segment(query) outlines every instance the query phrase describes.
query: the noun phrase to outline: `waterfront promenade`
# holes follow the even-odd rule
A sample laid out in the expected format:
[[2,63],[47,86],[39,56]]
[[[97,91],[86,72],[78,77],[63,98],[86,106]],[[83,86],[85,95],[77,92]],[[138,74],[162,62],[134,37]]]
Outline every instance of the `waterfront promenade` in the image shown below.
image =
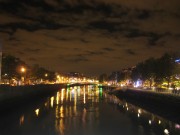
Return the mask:
[[180,123],[180,112],[178,108],[180,108],[180,95],[167,91],[146,90],[142,89],[132,88],[117,88],[119,87],[110,90],[107,90],[109,94],[113,94],[117,96],[119,98],[128,102],[146,109],[147,110],[153,113],[155,113],[166,118],[178,123]]

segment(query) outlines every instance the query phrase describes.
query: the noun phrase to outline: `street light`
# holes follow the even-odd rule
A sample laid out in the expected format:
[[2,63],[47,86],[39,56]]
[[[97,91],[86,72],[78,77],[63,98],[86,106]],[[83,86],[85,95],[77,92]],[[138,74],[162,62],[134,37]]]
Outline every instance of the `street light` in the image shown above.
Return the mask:
[[21,72],[24,73],[26,72],[26,69],[23,67],[21,67]]
[[21,77],[22,83],[24,83],[25,79],[25,77],[23,75],[26,71],[26,68],[25,67],[21,67],[20,71],[21,71],[22,76]]

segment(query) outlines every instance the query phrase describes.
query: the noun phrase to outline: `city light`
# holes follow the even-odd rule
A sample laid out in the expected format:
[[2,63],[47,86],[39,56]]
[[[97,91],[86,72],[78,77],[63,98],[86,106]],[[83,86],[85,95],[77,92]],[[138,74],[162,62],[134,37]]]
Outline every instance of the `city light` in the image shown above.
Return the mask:
[[158,124],[161,124],[161,121],[159,119]]
[[178,59],[174,61],[177,63],[180,63],[180,59]]
[[21,67],[20,71],[22,72],[20,73],[25,73],[26,72],[26,68],[22,67]]
[[53,109],[54,101],[54,97],[51,97],[50,100],[51,106]]
[[150,119],[149,122],[150,126],[152,123],[152,121]]
[[36,109],[35,112],[36,116],[40,115],[39,114],[39,109]]
[[165,129],[164,132],[166,135],[170,134],[169,133],[168,129]]

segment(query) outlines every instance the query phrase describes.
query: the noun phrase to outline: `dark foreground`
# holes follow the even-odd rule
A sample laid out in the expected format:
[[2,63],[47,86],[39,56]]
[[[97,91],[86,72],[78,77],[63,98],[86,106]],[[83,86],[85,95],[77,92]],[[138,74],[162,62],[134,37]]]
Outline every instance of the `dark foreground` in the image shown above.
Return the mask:
[[13,111],[7,114],[1,114],[0,119],[0,135],[167,135],[180,135],[180,125],[167,120],[159,116],[149,113],[141,108],[132,105],[115,97],[114,95],[110,95],[106,93],[100,88],[92,86],[74,86],[72,87],[62,88],[54,94],[42,100],[35,100],[18,109],[12,107]]

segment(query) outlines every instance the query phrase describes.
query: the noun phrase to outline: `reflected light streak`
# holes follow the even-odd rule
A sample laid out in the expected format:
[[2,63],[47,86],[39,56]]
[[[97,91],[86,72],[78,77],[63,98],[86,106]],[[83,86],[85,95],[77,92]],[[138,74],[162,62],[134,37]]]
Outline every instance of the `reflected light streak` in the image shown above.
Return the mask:
[[51,106],[53,108],[54,101],[54,97],[52,97],[50,98]]
[[66,101],[68,101],[69,91],[67,89],[66,94]]
[[86,112],[87,112],[85,108],[83,110],[82,119],[83,123],[86,123]]
[[56,106],[56,118],[59,118],[59,106]]
[[57,92],[56,100],[56,104],[59,104],[59,92]]
[[61,92],[61,102],[63,102],[64,96],[64,90],[66,89],[62,89]]
[[84,104],[86,104],[86,100],[85,89],[84,90]]
[[62,118],[60,121],[60,134],[63,135],[64,135],[65,126]]
[[77,98],[77,93],[75,89],[74,94],[74,104],[76,108]]
[[39,115],[39,111],[41,110],[37,109],[36,108],[35,113],[37,117]]
[[96,89],[96,96],[100,95],[99,94],[99,90]]
[[78,88],[78,98],[80,95],[80,90],[81,90],[79,86]]
[[72,89],[70,92],[70,102],[72,99]]
[[24,121],[24,116],[23,114],[20,118],[20,125],[23,125]]
[[64,112],[63,111],[64,109],[62,105],[60,108],[60,117],[63,118],[64,116]]

